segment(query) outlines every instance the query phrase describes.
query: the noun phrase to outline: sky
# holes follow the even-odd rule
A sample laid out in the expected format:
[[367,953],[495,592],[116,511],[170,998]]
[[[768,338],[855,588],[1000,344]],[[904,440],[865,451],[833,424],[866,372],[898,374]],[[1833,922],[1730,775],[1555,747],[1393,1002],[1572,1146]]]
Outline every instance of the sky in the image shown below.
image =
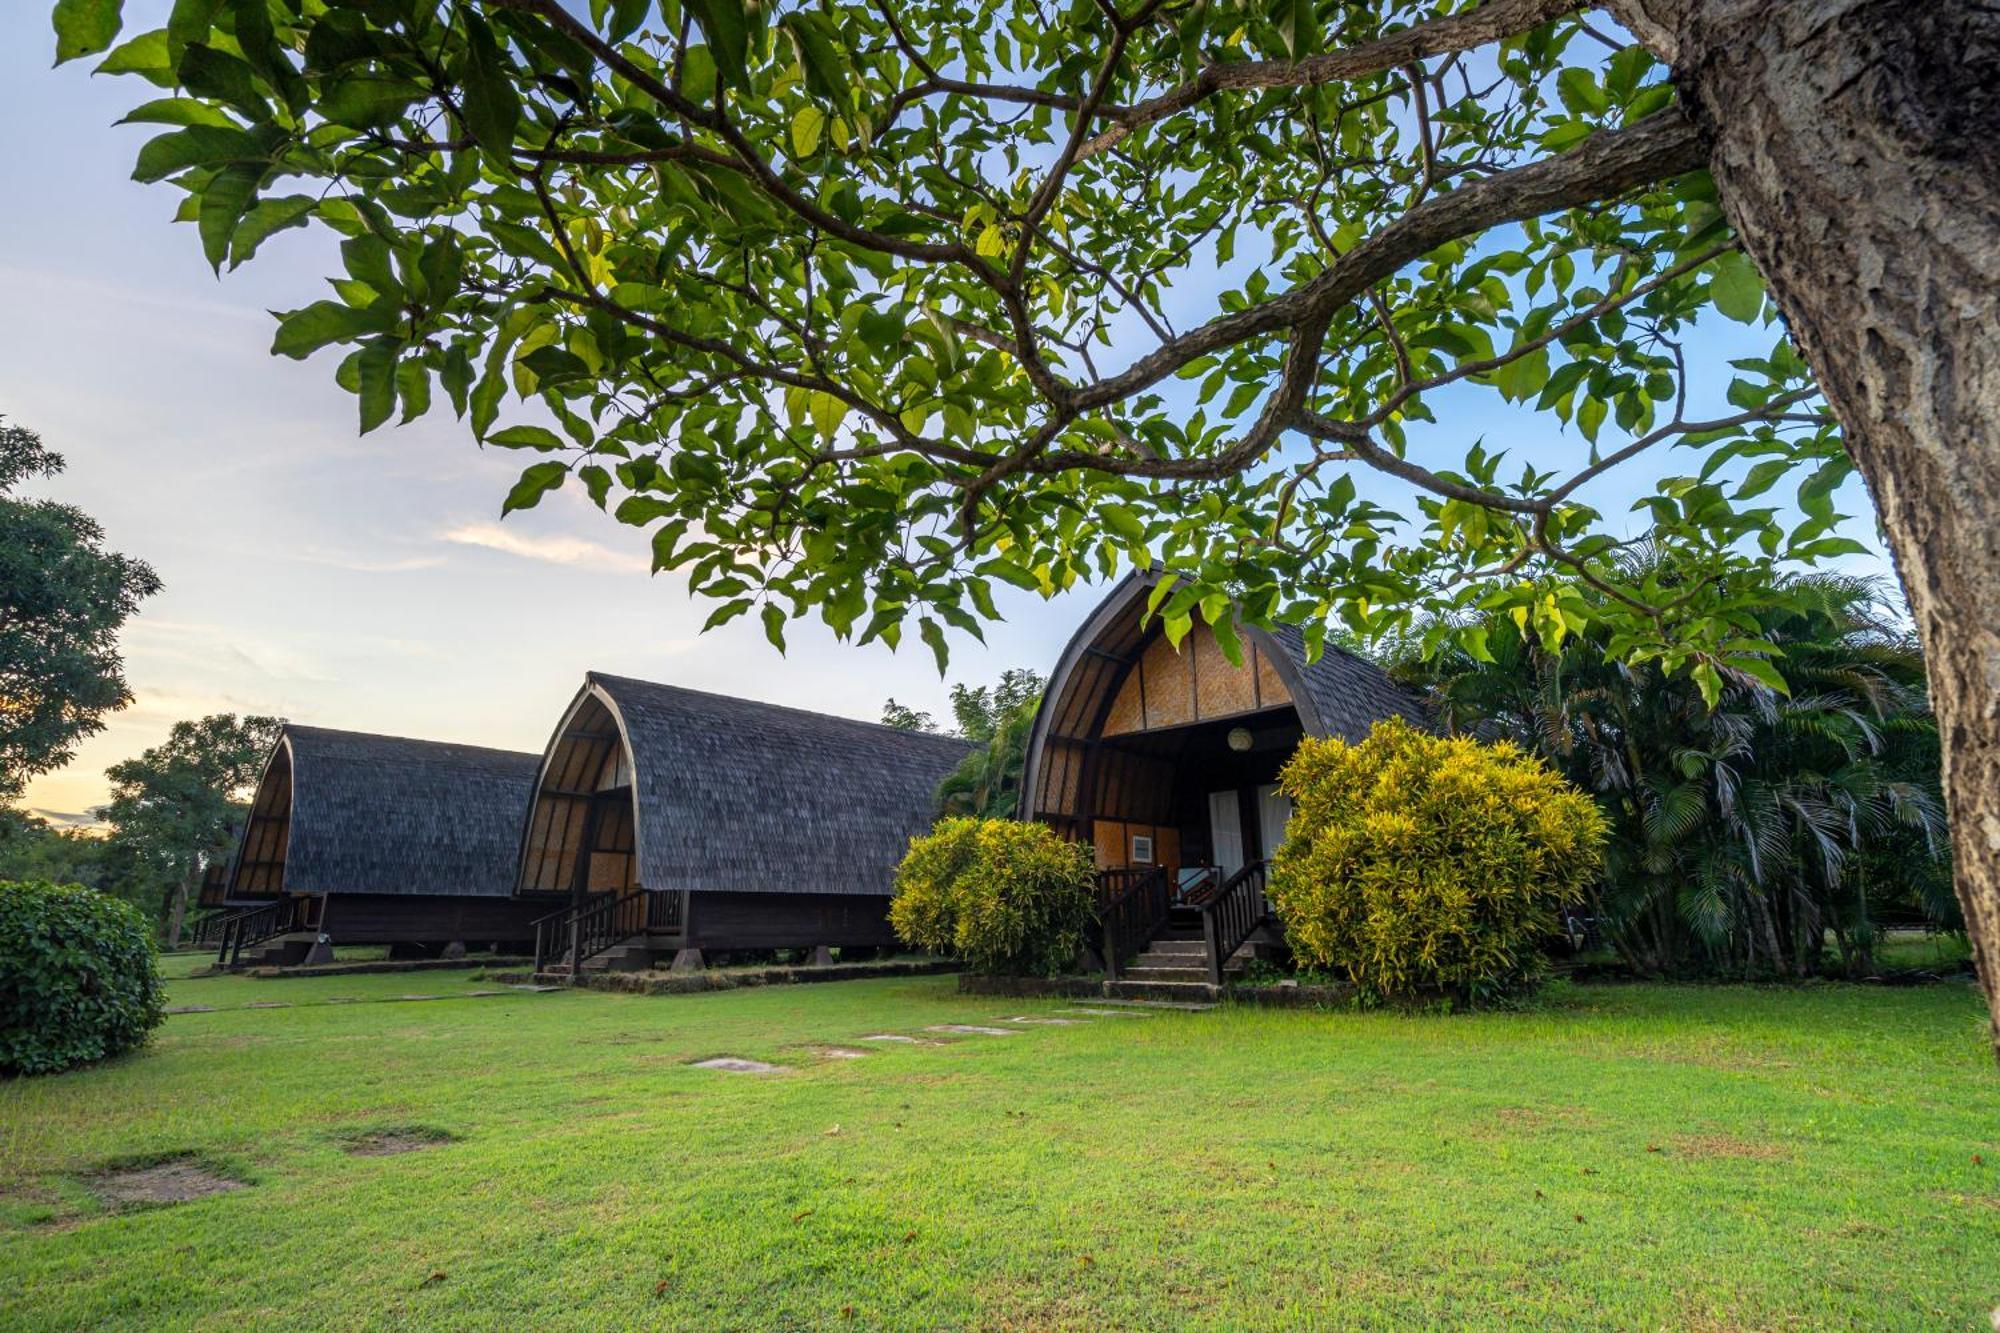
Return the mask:
[[[923,645],[855,647],[804,621],[788,626],[789,656],[778,656],[752,617],[700,636],[708,612],[674,575],[650,576],[646,532],[611,522],[572,487],[500,522],[498,505],[522,466],[519,453],[480,449],[449,411],[358,437],[353,398],[333,384],[337,349],[301,362],[271,356],[272,315],[323,297],[338,256],[324,231],[281,232],[244,268],[216,279],[190,227],[171,224],[177,192],[129,180],[134,153],[155,128],[112,124],[150,91],[134,80],[90,76],[87,61],[53,69],[47,0],[26,0],[0,17],[0,417],[35,430],[69,462],[63,475],[22,489],[79,505],[103,524],[110,548],[150,561],[166,585],[127,626],[121,640],[134,699],[62,769],[33,781],[22,804],[55,820],[81,819],[107,796],[105,766],[161,741],[174,721],[222,711],[275,714],[313,724],[537,751],[589,669],[874,719],[887,697],[946,716],[946,687]],[[951,680],[983,684],[1013,665],[1047,671],[1102,589],[1077,589],[1050,602],[1001,587],[1003,623],[988,627],[985,644],[954,635]],[[1495,418],[1490,393],[1439,401],[1438,433],[1520,445],[1549,424]],[[1772,334],[1729,325],[1708,336],[1708,359],[1764,354]],[[1616,514],[1651,482],[1623,474],[1587,497]],[[129,2],[127,32],[155,26],[163,3]],[[1212,291],[1184,290],[1172,302],[1194,312],[1212,305]],[[1842,508],[1865,514],[1858,486]]]

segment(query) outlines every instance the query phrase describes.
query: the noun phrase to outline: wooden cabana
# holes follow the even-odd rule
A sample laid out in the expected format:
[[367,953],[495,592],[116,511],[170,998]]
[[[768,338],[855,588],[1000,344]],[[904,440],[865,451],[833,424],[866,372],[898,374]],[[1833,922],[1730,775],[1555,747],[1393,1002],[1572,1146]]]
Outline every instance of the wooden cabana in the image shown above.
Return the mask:
[[1305,735],[1361,739],[1377,720],[1394,714],[1422,720],[1421,704],[1367,660],[1330,645],[1310,663],[1300,631],[1242,629],[1243,662],[1232,665],[1208,626],[1198,623],[1176,651],[1157,618],[1147,624],[1146,603],[1157,576],[1141,573],[1121,582],[1072,638],[1055,669],[1032,727],[1020,814],[1094,847],[1107,901],[1107,964],[1115,975],[1122,956],[1150,943],[1178,910],[1191,940],[1198,908],[1206,918],[1199,929],[1219,931],[1205,958],[1212,981],[1228,956],[1265,920],[1262,869],[1290,817],[1290,804],[1276,786],[1279,772]]
[[238,923],[225,933],[223,948],[233,957],[258,946],[284,956],[301,955],[323,936],[329,943],[437,946],[460,942],[524,943],[534,935],[533,920],[552,906],[525,901],[513,892],[519,839],[539,761],[533,754],[287,724],[266,763],[225,880],[224,906],[235,911]]
[[543,759],[522,841],[517,890],[524,894],[568,894],[576,910],[550,927],[539,950],[551,964],[596,960],[599,966],[646,966],[670,951],[680,966],[700,966],[705,952],[761,949],[890,946],[895,940],[885,918],[894,872],[913,836],[929,830],[938,784],[968,752],[969,743],[786,707],[592,672],[558,725]]

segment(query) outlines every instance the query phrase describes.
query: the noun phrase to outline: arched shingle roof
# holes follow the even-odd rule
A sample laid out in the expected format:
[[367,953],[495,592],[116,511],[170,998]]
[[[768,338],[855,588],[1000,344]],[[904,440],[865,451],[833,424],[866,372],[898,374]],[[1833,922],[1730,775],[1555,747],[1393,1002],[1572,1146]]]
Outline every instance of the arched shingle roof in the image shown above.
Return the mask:
[[[283,858],[283,887],[289,892],[503,896],[512,893],[520,837],[540,756],[487,748],[287,724],[266,769],[259,796],[284,765],[289,771],[290,794]],[[232,885],[241,871],[241,847],[232,866]]]
[[637,820],[637,882],[649,890],[886,895],[910,838],[931,828],[936,787],[972,747],[963,740],[601,673],[591,673],[584,689],[603,700],[615,717],[631,760]]

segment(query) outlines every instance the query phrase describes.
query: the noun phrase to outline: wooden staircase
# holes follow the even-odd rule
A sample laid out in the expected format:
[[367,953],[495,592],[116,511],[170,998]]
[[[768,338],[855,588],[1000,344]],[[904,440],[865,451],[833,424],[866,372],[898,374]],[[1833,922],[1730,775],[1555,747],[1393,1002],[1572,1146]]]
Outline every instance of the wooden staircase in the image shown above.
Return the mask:
[[623,893],[595,895],[580,908],[566,908],[536,920],[535,974],[565,981],[579,974],[650,969],[659,955],[677,950],[682,940],[681,895],[632,889]]
[[1242,972],[1256,936],[1274,921],[1263,896],[1266,864],[1258,861],[1225,880],[1212,880],[1177,900],[1167,883],[1164,869],[1133,873],[1104,872],[1106,892],[1102,909],[1107,998],[1176,1003],[1206,1003],[1218,998],[1231,975]]

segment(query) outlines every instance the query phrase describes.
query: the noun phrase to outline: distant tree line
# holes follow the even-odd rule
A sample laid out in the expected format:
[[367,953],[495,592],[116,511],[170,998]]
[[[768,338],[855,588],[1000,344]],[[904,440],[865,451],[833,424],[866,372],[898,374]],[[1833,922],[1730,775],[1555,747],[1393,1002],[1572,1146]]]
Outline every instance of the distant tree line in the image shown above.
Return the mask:
[[[937,794],[938,813],[944,816],[1012,817],[1016,813],[1029,736],[1045,685],[1044,677],[1031,669],[1007,669],[993,687],[955,684],[949,692],[955,725],[952,732],[979,745],[940,785]],[[884,703],[882,723],[903,730],[936,732],[941,729],[929,713],[912,709],[891,698]]]

